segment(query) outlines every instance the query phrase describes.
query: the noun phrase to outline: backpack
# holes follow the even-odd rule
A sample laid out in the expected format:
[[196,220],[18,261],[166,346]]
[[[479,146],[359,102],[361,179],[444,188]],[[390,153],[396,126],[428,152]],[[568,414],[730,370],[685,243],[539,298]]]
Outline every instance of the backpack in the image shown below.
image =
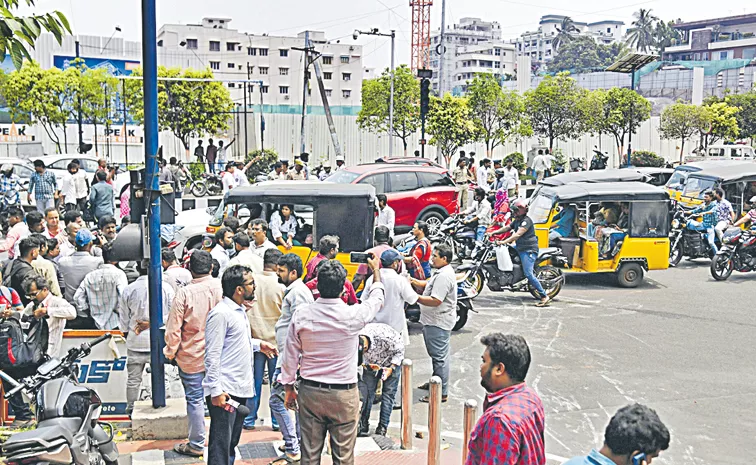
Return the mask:
[[44,360],[48,348],[49,330],[47,323],[44,319],[40,320],[32,318],[31,324],[28,330],[24,331],[21,322],[15,317],[11,317],[0,320],[0,369],[4,370],[11,369],[21,369],[35,367]]

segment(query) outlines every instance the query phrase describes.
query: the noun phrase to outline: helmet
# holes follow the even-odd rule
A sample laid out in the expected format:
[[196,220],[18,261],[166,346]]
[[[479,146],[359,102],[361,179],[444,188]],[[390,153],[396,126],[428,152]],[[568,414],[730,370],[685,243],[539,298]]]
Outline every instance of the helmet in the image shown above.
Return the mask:
[[512,209],[516,216],[523,216],[527,214],[529,207],[528,202],[524,199],[517,199],[509,205]]
[[495,173],[497,176],[504,175],[506,174],[506,170],[503,168],[497,168],[495,171]]
[[346,159],[342,156],[337,156],[335,159],[336,162],[340,161],[344,162],[345,160]]

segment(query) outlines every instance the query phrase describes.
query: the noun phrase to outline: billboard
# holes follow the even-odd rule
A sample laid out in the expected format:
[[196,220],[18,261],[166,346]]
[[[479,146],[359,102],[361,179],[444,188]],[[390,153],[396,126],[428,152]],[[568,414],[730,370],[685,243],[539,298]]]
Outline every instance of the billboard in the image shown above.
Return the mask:
[[[79,57],[83,61],[85,66],[91,69],[98,69],[103,68],[107,69],[109,73],[115,76],[126,76],[131,75],[133,70],[140,66],[140,62],[136,61],[83,57]],[[53,58],[53,66],[60,69],[64,70],[74,65],[75,56],[65,56],[55,55]]]

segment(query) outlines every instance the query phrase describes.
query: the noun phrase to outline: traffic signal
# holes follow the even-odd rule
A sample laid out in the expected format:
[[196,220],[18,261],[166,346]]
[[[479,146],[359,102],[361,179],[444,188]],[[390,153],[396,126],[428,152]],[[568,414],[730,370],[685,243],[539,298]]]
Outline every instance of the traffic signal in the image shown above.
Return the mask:
[[426,115],[429,109],[430,89],[430,80],[426,78],[422,78],[421,82],[420,103],[421,115]]

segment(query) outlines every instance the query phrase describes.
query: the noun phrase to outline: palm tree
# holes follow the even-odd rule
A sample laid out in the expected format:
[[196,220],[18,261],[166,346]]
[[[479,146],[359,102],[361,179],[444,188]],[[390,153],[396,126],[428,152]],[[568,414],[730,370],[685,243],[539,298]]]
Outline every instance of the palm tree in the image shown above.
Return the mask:
[[572,40],[573,38],[573,33],[579,33],[580,31],[576,26],[573,21],[571,17],[565,16],[562,21],[560,26],[556,26],[558,33],[555,37],[552,42],[552,47],[556,52],[560,46]]
[[660,56],[662,56],[667,47],[677,44],[682,38],[680,31],[672,27],[673,22],[666,23],[663,21],[658,21],[656,24],[654,33],[655,37],[655,44],[659,51]]
[[655,28],[655,23],[660,19],[651,14],[651,9],[641,9],[633,15],[636,19],[632,22],[633,28],[628,37],[628,44],[641,52],[646,53],[656,45]]

